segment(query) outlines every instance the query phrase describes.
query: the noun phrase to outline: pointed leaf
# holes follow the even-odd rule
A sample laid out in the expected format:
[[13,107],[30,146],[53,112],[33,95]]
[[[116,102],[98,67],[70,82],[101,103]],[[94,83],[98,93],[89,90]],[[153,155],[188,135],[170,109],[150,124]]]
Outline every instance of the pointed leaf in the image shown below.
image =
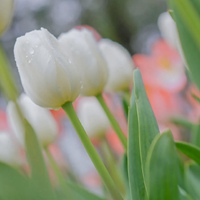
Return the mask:
[[176,151],[174,142],[170,131],[169,131],[157,136],[153,142],[149,150],[148,155],[146,166],[147,184],[147,185],[149,196],[148,200],[179,200],[178,181],[178,163]]
[[145,182],[144,171],[147,153],[149,147],[151,143],[155,137],[159,132],[158,126],[155,119],[154,115],[148,100],[142,80],[141,75],[139,70],[134,70],[134,87],[132,93],[129,115],[128,152],[128,170],[129,176],[130,188],[132,199],[143,200],[146,195],[146,186]]

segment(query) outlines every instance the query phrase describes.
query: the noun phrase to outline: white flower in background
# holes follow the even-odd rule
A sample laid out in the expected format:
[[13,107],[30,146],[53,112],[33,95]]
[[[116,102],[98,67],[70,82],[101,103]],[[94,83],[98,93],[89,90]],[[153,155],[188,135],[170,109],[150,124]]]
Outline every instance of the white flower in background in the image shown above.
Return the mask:
[[[24,116],[31,125],[35,131],[39,141],[42,145],[43,146],[45,146],[53,142],[56,138],[57,132],[58,132],[58,128],[56,122],[50,112],[50,111],[37,105],[33,102],[31,100],[27,95],[23,94],[19,97],[18,102],[19,104],[21,109]],[[17,112],[15,104],[13,102],[9,102],[8,106],[7,107],[7,113],[9,122],[14,134],[15,134],[20,143],[24,146],[24,142],[25,132],[24,127],[21,121]]]
[[131,81],[132,83],[134,65],[131,56],[127,50],[122,46],[119,44],[108,39],[103,39],[99,41],[99,47],[104,57],[107,62],[107,64],[109,72],[108,81],[106,85],[105,90],[109,91],[116,92],[129,88]]
[[176,24],[168,12],[163,12],[165,13],[161,13],[158,19],[158,26],[162,36],[168,43],[177,49],[186,67],[187,67],[187,64],[184,55],[181,45]]
[[19,146],[14,139],[9,133],[5,132],[0,132],[0,161],[14,166],[19,165],[22,163],[22,159],[20,155],[20,148]]
[[163,12],[165,13],[161,13],[158,19],[158,26],[162,36],[168,43],[175,47],[177,47],[179,40],[178,34],[175,22],[174,21],[168,12]]
[[35,103],[43,107],[53,108],[57,108],[62,106],[66,102],[75,100],[79,94],[80,90],[80,79],[79,74],[74,65],[67,57],[63,55],[59,49],[57,39],[45,29],[42,28],[41,30],[36,30],[25,34],[25,36],[19,37],[15,43],[14,52],[16,62],[19,72],[22,84],[25,91]]
[[11,21],[13,13],[14,1],[15,0],[0,0],[0,34],[4,32],[9,25]]
[[102,108],[98,102],[94,97],[84,97],[86,98],[82,98],[79,103],[77,109],[77,113],[82,124],[87,133],[90,137],[97,137],[102,135],[106,132],[110,125],[109,121],[107,117]]
[[75,29],[73,29],[65,34],[61,34],[58,39],[60,44],[60,46],[65,55],[70,57],[71,61],[75,63],[77,67],[79,72],[81,73],[81,77],[82,87],[81,94],[87,96],[91,96],[96,95],[102,92],[107,81],[108,73],[106,63],[91,32],[87,29],[83,29],[79,30]]

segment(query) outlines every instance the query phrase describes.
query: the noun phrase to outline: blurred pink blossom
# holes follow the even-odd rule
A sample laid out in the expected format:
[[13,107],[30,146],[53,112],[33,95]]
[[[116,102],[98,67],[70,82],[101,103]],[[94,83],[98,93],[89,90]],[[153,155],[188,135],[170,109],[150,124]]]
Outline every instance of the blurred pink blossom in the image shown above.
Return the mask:
[[133,60],[136,66],[140,69],[145,85],[147,85],[150,87],[163,89],[170,92],[170,93],[174,93],[178,92],[183,89],[186,84],[187,80],[183,63],[181,59],[177,50],[172,47],[163,40],[159,40],[153,45],[151,55],[147,55],[137,54],[133,56]]

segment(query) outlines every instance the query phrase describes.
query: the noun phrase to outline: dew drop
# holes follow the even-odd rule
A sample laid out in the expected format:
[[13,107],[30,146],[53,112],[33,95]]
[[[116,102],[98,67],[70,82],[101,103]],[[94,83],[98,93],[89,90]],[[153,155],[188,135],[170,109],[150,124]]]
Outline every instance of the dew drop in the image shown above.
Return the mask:
[[31,49],[30,52],[31,55],[35,54],[34,53],[34,49]]

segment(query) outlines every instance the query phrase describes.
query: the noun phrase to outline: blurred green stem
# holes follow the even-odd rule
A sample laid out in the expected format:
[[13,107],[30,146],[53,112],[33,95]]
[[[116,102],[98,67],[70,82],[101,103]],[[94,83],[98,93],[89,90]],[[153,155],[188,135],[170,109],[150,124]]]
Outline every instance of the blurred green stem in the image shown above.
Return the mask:
[[44,149],[47,156],[50,164],[55,174],[58,179],[60,185],[64,193],[69,199],[73,199],[72,196],[71,191],[70,193],[70,189],[67,185],[66,180],[65,180],[63,175],[60,170],[60,169],[54,159],[48,148],[49,147],[45,147]]
[[0,87],[2,87],[3,91],[7,98],[13,101],[17,101],[16,100],[18,96],[18,92],[14,82],[14,80],[10,70],[8,61],[7,60],[6,56],[2,47],[0,43]]
[[127,150],[127,139],[120,127],[118,123],[110,111],[103,98],[102,94],[97,95],[96,97],[106,114],[112,126],[119,138],[121,142],[124,147],[125,151]]
[[107,165],[107,167],[112,177],[116,184],[119,189],[120,193],[124,195],[125,193],[125,189],[123,181],[121,176],[120,176],[121,174],[118,168],[117,167],[116,159],[115,158],[111,149],[110,148],[110,147],[105,137],[104,139],[103,137],[101,145],[101,149],[102,155],[105,160],[105,162]]
[[191,129],[192,128],[194,124],[186,119],[184,118],[180,118],[176,117],[178,118],[171,118],[171,120],[170,121],[176,125],[183,126],[185,128]]
[[71,102],[66,102],[62,107],[68,115],[68,116],[77,132],[78,135],[87,152],[91,159],[99,174],[108,190],[113,198],[113,200],[122,200],[122,198],[120,194],[117,189],[115,184],[106,168],[95,149],[90,140],[88,136],[80,122],[73,107]]

